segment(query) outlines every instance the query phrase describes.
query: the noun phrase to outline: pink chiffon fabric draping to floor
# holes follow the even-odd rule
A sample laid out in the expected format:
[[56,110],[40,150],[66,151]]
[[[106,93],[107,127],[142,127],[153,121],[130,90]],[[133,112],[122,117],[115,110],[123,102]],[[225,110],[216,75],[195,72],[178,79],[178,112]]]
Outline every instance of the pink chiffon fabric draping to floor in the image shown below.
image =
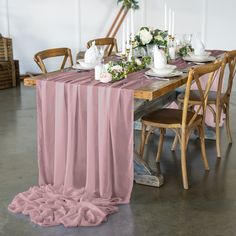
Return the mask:
[[[104,84],[94,80],[94,72],[85,72],[67,71],[48,76],[45,80],[37,81],[37,106],[38,128],[38,150],[39,186],[32,187],[28,191],[17,194],[8,208],[12,213],[21,213],[30,216],[31,221],[42,226],[50,226],[62,224],[66,227],[77,226],[95,226],[106,220],[108,215],[119,211],[116,205],[129,203],[133,182],[133,90],[153,82],[145,78],[143,71],[130,74],[127,79],[111,84]],[[180,69],[192,66],[180,59],[174,62]],[[215,51],[213,55],[217,56],[223,52]]]
[[11,212],[29,215],[31,221],[42,226],[50,226],[62,224],[66,227],[79,226],[95,226],[106,220],[108,215],[118,211],[117,204],[129,204],[133,183],[133,91],[137,88],[151,82],[145,78],[143,72],[133,73],[127,79],[111,84],[104,84],[94,80],[94,72],[86,72],[68,71],[49,76],[43,80],[37,81],[37,107],[38,129],[38,151],[39,185],[31,188],[27,191],[17,195],[8,208]]

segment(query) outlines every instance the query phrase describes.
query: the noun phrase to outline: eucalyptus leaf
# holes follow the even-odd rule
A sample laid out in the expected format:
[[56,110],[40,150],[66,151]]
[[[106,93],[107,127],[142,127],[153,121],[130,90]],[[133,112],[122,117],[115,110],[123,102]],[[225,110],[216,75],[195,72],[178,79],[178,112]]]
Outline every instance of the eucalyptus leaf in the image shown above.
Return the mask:
[[139,5],[139,1],[137,0],[117,0],[118,5],[120,3],[124,4],[123,5],[123,6],[129,9],[131,8],[135,10],[139,9],[140,8]]

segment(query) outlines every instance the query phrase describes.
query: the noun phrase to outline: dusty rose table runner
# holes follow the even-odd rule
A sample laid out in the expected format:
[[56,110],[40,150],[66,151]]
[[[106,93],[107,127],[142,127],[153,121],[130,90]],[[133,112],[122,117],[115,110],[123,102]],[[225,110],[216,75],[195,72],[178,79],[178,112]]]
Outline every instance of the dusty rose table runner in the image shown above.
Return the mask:
[[32,222],[44,226],[49,226],[61,224],[67,227],[74,226],[91,226],[99,224],[106,219],[107,215],[119,211],[115,205],[129,203],[133,184],[133,90],[152,82],[144,77],[143,72],[133,73],[127,79],[111,84],[103,84],[94,80],[94,72],[85,72],[69,71],[50,76],[46,80],[37,81],[37,106],[38,128],[38,154],[39,176],[39,186],[32,187],[28,191],[18,194],[9,206],[9,210],[15,213],[22,213],[30,216]]
[[[7,209],[15,213],[22,213],[30,216],[32,222],[44,226],[50,226],[62,224],[67,227],[76,226],[92,226],[97,225],[106,220],[107,216],[118,211],[117,204],[124,204],[129,202],[133,183],[133,90],[153,82],[145,78],[143,71],[131,74],[124,80],[111,84],[103,84],[94,80],[94,72],[83,72],[69,71],[54,75],[37,82],[37,105],[38,127],[38,148],[39,186],[31,187],[28,191],[18,194]],[[180,68],[185,68],[191,66],[180,59],[174,62]]]

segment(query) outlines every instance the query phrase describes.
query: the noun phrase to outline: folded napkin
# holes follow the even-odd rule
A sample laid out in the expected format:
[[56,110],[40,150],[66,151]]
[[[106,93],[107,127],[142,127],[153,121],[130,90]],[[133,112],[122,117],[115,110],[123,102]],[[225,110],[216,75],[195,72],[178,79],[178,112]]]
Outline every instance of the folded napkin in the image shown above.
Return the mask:
[[98,56],[99,56],[98,54],[98,50],[95,44],[95,40],[92,44],[92,46],[85,52],[84,59],[85,63],[92,64],[96,64]]
[[200,37],[196,37],[193,41],[192,45],[194,50],[194,54],[197,55],[201,55],[205,54],[205,47],[203,43],[199,38]]
[[165,68],[167,64],[167,60],[165,55],[163,51],[159,50],[159,48],[155,45],[153,49],[154,63],[154,68],[159,69]]

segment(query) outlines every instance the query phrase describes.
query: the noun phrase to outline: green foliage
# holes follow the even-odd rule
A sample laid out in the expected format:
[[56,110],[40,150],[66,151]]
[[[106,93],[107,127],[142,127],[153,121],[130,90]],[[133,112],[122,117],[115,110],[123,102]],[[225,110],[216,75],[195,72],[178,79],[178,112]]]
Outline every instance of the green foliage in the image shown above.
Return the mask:
[[180,49],[179,47],[178,54],[179,56],[183,57],[187,55],[188,55],[188,53],[193,51],[193,47],[192,49],[191,45],[186,45],[182,46]]
[[146,68],[151,62],[151,58],[149,57],[145,57],[141,59],[135,58],[133,57],[131,61],[132,62],[124,61],[113,61],[108,63],[107,72],[111,74],[112,76],[112,80],[113,82],[121,80],[125,78],[130,73],[138,71]]
[[128,9],[132,8],[132,9],[136,10],[140,8],[139,5],[139,1],[137,0],[119,0],[116,2],[121,3],[122,3],[124,7],[128,8]]

